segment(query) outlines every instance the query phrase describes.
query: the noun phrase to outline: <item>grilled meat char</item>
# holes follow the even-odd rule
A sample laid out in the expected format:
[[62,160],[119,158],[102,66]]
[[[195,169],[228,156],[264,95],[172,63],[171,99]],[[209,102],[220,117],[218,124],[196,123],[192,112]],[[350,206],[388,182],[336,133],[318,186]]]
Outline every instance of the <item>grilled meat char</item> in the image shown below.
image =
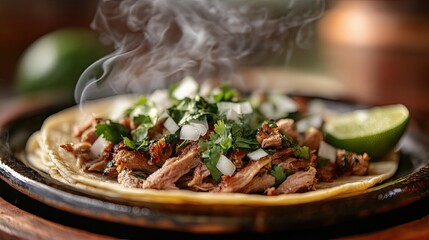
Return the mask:
[[355,153],[347,152],[343,150],[338,150],[337,153],[336,164],[338,167],[338,172],[337,170],[338,175],[342,176],[357,175],[366,175],[368,171],[369,163],[369,158],[368,154],[365,153],[361,155]]
[[258,131],[256,137],[256,139],[263,149],[264,148],[271,148],[269,147],[277,148],[281,148],[282,144],[282,140],[283,138],[279,128],[275,126],[269,126],[274,124],[269,124],[268,122],[264,122],[261,127]]
[[168,144],[165,139],[166,138],[162,138],[157,141],[153,143],[149,146],[149,151],[150,157],[149,164],[153,165],[154,164],[160,167],[164,164],[167,159],[173,154],[173,148],[172,144]]
[[158,167],[154,165],[150,165],[148,162],[147,158],[139,151],[135,150],[131,150],[123,148],[124,149],[119,149],[114,155],[114,164],[116,167],[118,173],[121,173],[124,169],[129,170],[136,170],[144,172],[148,174],[151,174],[157,170],[158,170]]

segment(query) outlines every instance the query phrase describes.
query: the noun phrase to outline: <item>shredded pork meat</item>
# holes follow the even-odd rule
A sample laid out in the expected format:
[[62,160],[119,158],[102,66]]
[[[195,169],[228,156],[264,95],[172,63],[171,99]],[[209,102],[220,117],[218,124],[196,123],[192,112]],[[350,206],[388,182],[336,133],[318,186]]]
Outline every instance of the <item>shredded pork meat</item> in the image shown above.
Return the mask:
[[204,182],[204,179],[209,176],[210,176],[210,172],[206,166],[206,165],[201,162],[198,165],[194,170],[192,179],[186,185],[192,189],[199,191],[210,191],[214,189],[214,185],[210,182]]
[[313,190],[315,190],[315,184],[317,183],[316,174],[316,169],[312,167],[311,167],[306,171],[300,171],[293,174],[286,178],[286,180],[275,189],[274,194],[276,195],[283,194],[287,194],[299,192],[305,192]]
[[279,129],[285,134],[288,136],[289,136],[294,139],[298,139],[299,138],[299,134],[296,128],[295,121],[292,119],[282,119],[278,121],[277,120],[276,124]]
[[261,128],[258,131],[256,137],[257,141],[260,143],[262,148],[267,148],[272,147],[277,148],[281,148],[282,142],[282,136],[278,127],[273,127],[269,125],[272,125],[267,122],[263,123]]
[[254,177],[262,168],[271,163],[272,159],[272,156],[269,156],[262,158],[257,161],[252,161],[244,168],[233,176],[223,176],[223,180],[215,191],[220,192],[238,192],[248,184],[251,182]]
[[[60,146],[76,157],[78,165],[87,171],[101,173],[106,176],[116,179],[122,186],[130,188],[157,189],[186,189],[195,191],[231,193],[236,192],[251,194],[258,194],[275,195],[311,191],[315,190],[317,181],[331,182],[340,176],[367,174],[369,163],[369,156],[338,150],[336,161],[332,162],[326,159],[318,159],[317,151],[323,139],[323,134],[319,129],[311,128],[302,136],[297,132],[294,119],[283,119],[273,123],[264,122],[256,133],[256,140],[268,155],[256,160],[250,160],[245,150],[237,148],[230,150],[226,155],[236,169],[231,176],[223,175],[220,181],[216,181],[211,175],[211,171],[202,159],[202,153],[199,148],[198,141],[166,140],[166,131],[163,125],[165,118],[157,121],[153,128],[149,129],[148,135],[156,140],[151,141],[146,151],[134,150],[126,146],[124,142],[106,145],[99,156],[92,156],[91,147],[98,137],[95,130],[96,125],[106,121],[98,117],[92,116],[89,120],[74,128],[73,136],[80,140],[77,144],[67,143]],[[299,142],[299,146],[307,146],[309,150],[305,159],[297,156],[293,141]],[[139,126],[128,117],[124,117],[118,122],[127,129],[132,130]],[[285,176],[278,184],[278,176],[272,173],[274,166],[284,172]],[[214,124],[210,123],[209,129],[202,139],[209,139],[214,131]]]
[[254,177],[254,179],[240,190],[243,193],[264,193],[265,190],[269,188],[275,184],[275,177],[267,173],[263,174],[264,175]]
[[319,149],[320,144],[323,140],[323,133],[318,129],[311,127],[306,132],[304,136],[304,138],[301,144],[302,145],[309,147],[311,150],[315,150]]
[[141,173],[130,170],[123,170],[123,171],[119,173],[117,177],[118,183],[119,183],[123,186],[129,188],[141,188],[144,180],[140,177],[138,176],[145,176],[140,174],[143,174]]
[[149,176],[143,184],[142,188],[161,189],[178,189],[175,183],[181,177],[197,166],[201,162],[201,158],[199,156],[198,146],[194,144],[190,146],[188,151],[187,151],[182,155],[168,159],[162,167]]

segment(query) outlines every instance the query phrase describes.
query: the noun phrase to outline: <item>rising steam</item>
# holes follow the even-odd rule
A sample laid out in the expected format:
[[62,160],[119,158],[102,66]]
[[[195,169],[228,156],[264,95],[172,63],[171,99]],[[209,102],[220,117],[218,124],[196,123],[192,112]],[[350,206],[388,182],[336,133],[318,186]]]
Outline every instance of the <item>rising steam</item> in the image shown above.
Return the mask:
[[[250,0],[101,0],[93,22],[92,27],[101,33],[102,37],[114,46],[114,52],[96,62],[83,73],[76,88],[75,97],[77,102],[123,93],[146,93],[165,87],[187,75],[191,75],[200,82],[215,78],[226,80],[232,80],[235,72],[240,66],[252,60],[259,60],[270,54],[287,54],[295,44],[306,45],[306,39],[311,32],[310,23],[321,16],[324,10],[324,0],[299,1]],[[96,75],[102,70],[102,74]]]

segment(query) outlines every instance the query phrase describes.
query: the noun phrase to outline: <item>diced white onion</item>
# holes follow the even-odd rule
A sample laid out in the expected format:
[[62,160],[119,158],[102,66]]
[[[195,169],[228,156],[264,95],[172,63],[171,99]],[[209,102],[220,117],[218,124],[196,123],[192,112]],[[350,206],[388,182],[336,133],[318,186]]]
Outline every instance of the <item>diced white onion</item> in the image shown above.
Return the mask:
[[155,123],[157,118],[158,118],[158,111],[156,108],[147,106],[146,105],[144,106],[139,106],[134,109],[130,114],[130,118],[133,119],[141,115],[146,115],[150,117],[153,122],[154,123]]
[[297,112],[298,110],[298,106],[294,100],[283,94],[273,93],[271,93],[268,97],[268,101],[261,104],[260,106],[260,110],[262,113],[266,118],[274,119],[278,119],[283,117],[288,113]]
[[234,120],[235,121],[239,120],[240,116],[240,114],[239,114],[235,111],[231,109],[229,110],[227,110],[226,113],[226,119],[230,120]]
[[337,149],[332,146],[324,141],[322,141],[319,147],[318,152],[318,156],[323,158],[328,159],[333,163],[335,163],[336,159],[336,157]]
[[123,115],[126,109],[127,109],[132,105],[135,100],[136,99],[130,98],[121,98],[114,102],[113,106],[111,106],[111,110],[112,110],[109,115],[109,119],[116,121],[120,119]]
[[168,91],[163,89],[162,90],[158,89],[159,90],[156,90],[150,95],[149,100],[153,102],[155,106],[158,110],[160,112],[164,111],[167,108],[171,105],[171,102],[168,95]]
[[267,153],[262,149],[260,148],[256,150],[247,154],[247,155],[250,159],[255,161],[260,159],[268,155],[268,153]]
[[197,93],[198,89],[198,84],[192,77],[188,76],[181,81],[178,87],[174,90],[172,94],[176,99],[181,100],[185,98],[186,97],[194,96]]
[[172,134],[174,134],[179,128],[179,127],[175,121],[170,117],[169,117],[165,120],[164,125],[164,127]]
[[195,141],[199,139],[200,135],[200,131],[194,126],[187,124],[188,125],[183,125],[180,131],[180,139],[184,140],[188,140]]
[[240,103],[240,106],[241,114],[249,114],[253,112],[253,109],[251,103],[246,101],[247,102],[244,102]]
[[162,111],[161,113],[160,111],[160,114],[158,118],[161,119],[168,118],[169,116],[167,112],[166,111]]
[[200,134],[200,136],[202,136],[206,134],[208,130],[208,123],[206,118],[202,119],[204,120],[192,120],[188,123],[191,125],[197,128]]
[[224,113],[226,114],[227,119],[236,120],[239,118],[239,115],[244,114],[249,114],[253,112],[253,110],[252,105],[248,102],[235,103],[233,102],[218,102],[217,105],[219,112]]
[[217,103],[217,107],[220,113],[221,112],[227,112],[229,110],[233,110],[238,113],[239,113],[240,109],[239,105],[235,103],[231,102],[219,102]]
[[91,152],[94,156],[98,158],[101,154],[103,150],[109,143],[109,141],[105,140],[103,136],[99,136],[93,144],[90,149]]
[[311,100],[308,104],[308,112],[312,114],[316,114],[320,115],[324,114],[327,110],[327,107],[324,101],[317,99],[313,99],[315,100]]
[[216,165],[216,167],[223,175],[232,176],[234,173],[236,169],[235,165],[233,164],[231,160],[229,160],[226,156],[222,155],[221,156],[218,161]]
[[202,136],[206,134],[208,130],[208,123],[205,117],[203,120],[192,120],[187,124],[182,126],[180,133],[180,139],[186,140],[190,140],[194,141],[198,140],[200,136]]
[[287,96],[283,94],[272,94],[269,96],[269,100],[273,103],[275,104],[277,110],[283,113],[287,113],[296,112],[298,111],[298,106],[296,102],[294,100]]
[[309,128],[313,127],[317,129],[318,129],[321,127],[322,123],[322,117],[319,115],[313,115],[308,117],[307,117],[297,121],[296,125],[297,127],[297,131],[302,133],[303,132],[307,131]]
[[261,112],[266,118],[271,119],[278,119],[284,116],[285,115],[281,114],[280,113],[275,111],[274,107],[271,103],[267,102],[265,102],[261,104],[260,107],[259,106]]
[[214,100],[209,96],[216,94],[215,91],[219,92],[219,88],[214,88],[213,82],[212,84],[211,81],[204,81],[204,82],[200,84],[200,86],[199,95],[205,98],[206,100],[210,101]]

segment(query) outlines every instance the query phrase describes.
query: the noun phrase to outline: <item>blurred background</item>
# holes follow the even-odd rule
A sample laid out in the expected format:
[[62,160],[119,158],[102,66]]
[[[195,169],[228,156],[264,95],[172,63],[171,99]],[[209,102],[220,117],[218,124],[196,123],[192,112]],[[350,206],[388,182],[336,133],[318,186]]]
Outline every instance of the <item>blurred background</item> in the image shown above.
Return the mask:
[[[313,32],[302,46],[295,46],[290,56],[274,56],[259,65],[243,70],[243,75],[249,88],[279,88],[290,92],[358,102],[368,104],[405,103],[411,110],[417,125],[429,130],[429,100],[427,95],[429,91],[429,2],[422,0],[408,0],[400,1],[381,0],[377,1],[357,0],[350,1],[338,0],[326,0],[324,15],[312,24]],[[40,0],[36,1],[18,0],[0,0],[0,106],[9,105],[11,101],[31,96],[39,91],[49,89],[49,93],[71,97],[79,75],[89,64],[112,50],[109,46],[102,44],[97,34],[89,28],[97,7],[97,0]],[[50,63],[37,56],[48,54],[53,45],[57,54],[53,66],[49,71],[42,71]],[[51,34],[66,29],[75,31],[51,36]],[[312,0],[298,1],[302,5],[312,5]],[[40,44],[40,39],[48,35],[52,38]],[[260,81],[262,74],[265,81]]]
[[10,95],[14,92],[12,89],[15,85],[18,64],[25,50],[38,39],[49,33],[59,29],[73,27],[85,28],[89,29],[89,24],[93,17],[97,4],[97,0],[40,0],[36,1],[16,0],[0,0],[0,82],[1,90],[3,95]]

